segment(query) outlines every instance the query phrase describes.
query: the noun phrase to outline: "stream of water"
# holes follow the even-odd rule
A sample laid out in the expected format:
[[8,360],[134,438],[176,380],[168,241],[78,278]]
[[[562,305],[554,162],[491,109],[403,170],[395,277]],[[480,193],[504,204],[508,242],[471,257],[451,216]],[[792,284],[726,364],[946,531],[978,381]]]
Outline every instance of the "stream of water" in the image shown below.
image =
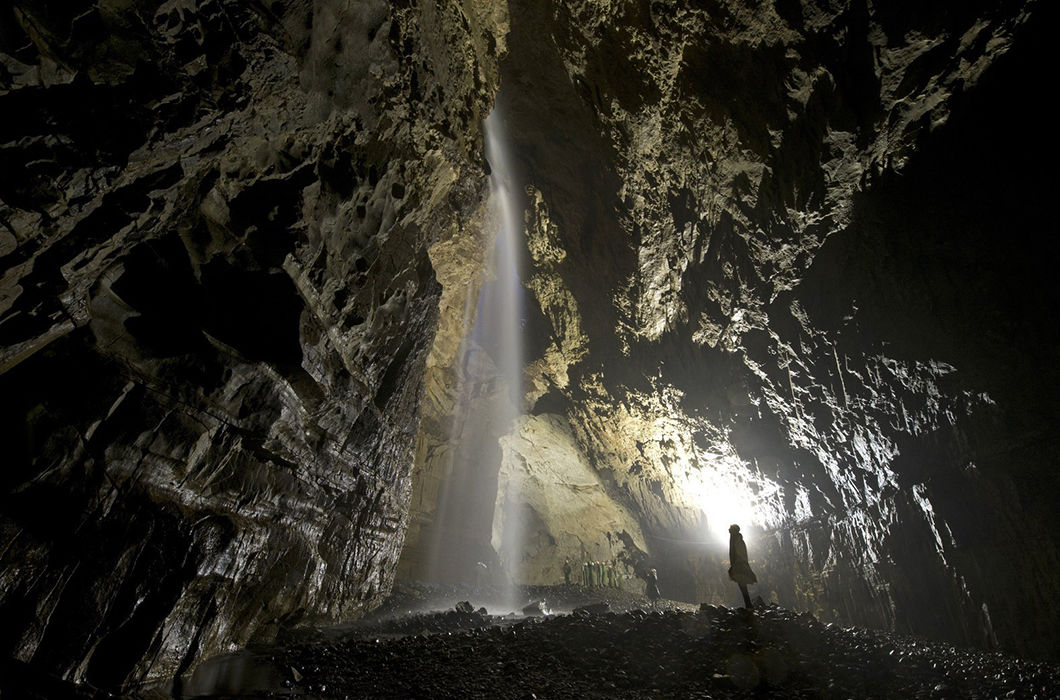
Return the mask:
[[[521,411],[523,362],[523,292],[518,270],[523,228],[510,154],[507,147],[502,118],[496,108],[485,121],[486,155],[491,170],[488,224],[495,232],[493,252],[485,261],[491,273],[481,288],[476,304],[468,303],[466,313],[474,312],[474,326],[460,347],[455,404],[452,420],[449,476],[440,491],[431,546],[429,578],[436,582],[502,586],[508,589],[504,604],[516,605],[513,576],[523,547],[520,517],[505,506],[497,510],[498,477],[502,456],[499,439],[510,431]],[[520,501],[508,489],[504,500],[517,510]]]

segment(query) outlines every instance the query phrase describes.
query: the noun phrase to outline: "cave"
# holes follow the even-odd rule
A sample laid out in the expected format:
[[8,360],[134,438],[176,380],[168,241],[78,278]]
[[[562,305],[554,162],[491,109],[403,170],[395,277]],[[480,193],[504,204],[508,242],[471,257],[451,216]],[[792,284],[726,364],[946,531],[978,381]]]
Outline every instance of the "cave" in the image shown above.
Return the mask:
[[[1051,277],[1060,242],[1051,208],[1056,152],[1045,84],[1057,8],[1041,0],[950,3],[752,0],[393,0],[262,2],[255,0],[13,0],[0,10],[0,400],[0,692],[11,697],[214,697],[300,691],[312,697],[552,697],[575,692],[529,670],[531,652],[504,657],[502,686],[481,686],[437,659],[566,628],[571,657],[620,650],[592,634],[676,628],[707,660],[677,672],[606,657],[630,673],[595,690],[600,697],[844,697],[871,694],[865,678],[823,681],[797,642],[810,639],[858,662],[930,649],[883,680],[881,696],[967,697],[977,668],[991,668],[990,690],[1044,698],[1060,692],[1060,407],[1060,294]],[[304,661],[340,632],[401,609],[415,596],[440,599],[471,637],[449,642],[407,623],[329,648],[325,661]],[[730,576],[730,525],[739,524],[757,580],[748,606]],[[436,659],[422,674],[373,693],[363,689],[391,659]],[[973,660],[944,678],[932,670],[948,652]],[[248,653],[254,657],[253,686],[231,685]],[[539,653],[575,685],[580,666]],[[319,666],[346,669],[326,684]]]

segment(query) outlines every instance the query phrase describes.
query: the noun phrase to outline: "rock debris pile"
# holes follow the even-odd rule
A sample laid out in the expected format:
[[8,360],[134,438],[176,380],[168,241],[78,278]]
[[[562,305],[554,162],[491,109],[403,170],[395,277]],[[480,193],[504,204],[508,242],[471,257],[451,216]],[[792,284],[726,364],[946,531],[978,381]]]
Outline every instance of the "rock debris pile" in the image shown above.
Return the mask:
[[[466,607],[433,613],[417,613],[362,626],[343,635],[328,635],[258,652],[272,668],[277,687],[255,689],[260,695],[332,698],[395,697],[469,698],[638,697],[721,698],[740,697],[813,698],[1044,698],[1054,696],[1060,685],[1060,667],[879,632],[823,624],[811,615],[770,606],[752,612],[704,604],[698,611],[683,604],[664,601],[655,608],[642,600],[641,607],[622,612],[578,610],[574,613],[516,619]],[[566,587],[552,590],[553,606],[571,605]],[[230,686],[225,690],[234,694],[244,690]]]

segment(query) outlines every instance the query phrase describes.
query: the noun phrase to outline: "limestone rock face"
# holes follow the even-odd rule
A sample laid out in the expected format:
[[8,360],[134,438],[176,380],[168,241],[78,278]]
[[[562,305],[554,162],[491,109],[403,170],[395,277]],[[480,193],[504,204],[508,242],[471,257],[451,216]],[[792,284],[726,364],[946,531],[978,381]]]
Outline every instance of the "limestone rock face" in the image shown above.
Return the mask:
[[[879,626],[1047,657],[1058,645],[1055,622],[1056,578],[1035,572],[1057,571],[1060,526],[1048,495],[1056,491],[1055,407],[1057,334],[1051,323],[1058,301],[1040,252],[1015,239],[1052,229],[1033,133],[1048,133],[1031,76],[1045,56],[1051,11],[1035,3],[975,3],[944,9],[907,3],[567,2],[513,5],[501,94],[527,185],[528,288],[542,314],[527,325],[548,338],[527,365],[528,399],[534,413],[564,415],[581,453],[610,495],[640,522],[665,595],[735,605],[739,594],[725,575],[727,524],[742,524],[763,597],[845,623]],[[504,467],[531,473],[549,461],[540,449]]]
[[635,563],[646,546],[640,526],[629,510],[613,500],[598,474],[587,461],[563,417],[546,414],[528,417],[500,442],[504,453],[498,481],[496,509],[493,521],[492,545],[502,555],[505,568],[517,581],[533,584],[553,584],[563,581],[562,563],[568,558],[576,572],[585,561],[609,562],[616,558]]
[[412,460],[427,355],[435,339],[440,301],[458,262],[432,253],[479,235],[474,223],[486,195],[479,126],[493,100],[508,18],[494,3],[270,2],[215,0],[52,3],[17,0],[0,10],[0,391],[4,450],[0,517],[0,652],[57,676],[112,689],[173,678],[207,655],[266,638],[295,623],[349,618],[377,604],[388,593],[405,530]]
[[[0,9],[0,476],[0,653],[60,677],[118,691],[180,677],[205,656],[271,637],[287,626],[355,617],[384,598],[398,570],[413,577],[465,436],[489,445],[488,499],[476,499],[477,541],[489,548],[497,501],[515,492],[535,537],[518,559],[527,580],[558,580],[562,558],[610,533],[641,566],[655,566],[665,596],[734,604],[738,593],[725,576],[725,527],[742,524],[762,597],[842,623],[878,626],[1053,658],[1060,647],[1057,411],[1055,241],[1051,207],[1052,125],[1038,100],[1056,14],[1049,2],[972,2],[542,0],[538,2],[443,1],[15,0]],[[490,400],[506,392],[487,349],[468,342],[491,241],[481,123],[498,98],[525,186],[527,355],[523,415],[513,428],[492,416]]]

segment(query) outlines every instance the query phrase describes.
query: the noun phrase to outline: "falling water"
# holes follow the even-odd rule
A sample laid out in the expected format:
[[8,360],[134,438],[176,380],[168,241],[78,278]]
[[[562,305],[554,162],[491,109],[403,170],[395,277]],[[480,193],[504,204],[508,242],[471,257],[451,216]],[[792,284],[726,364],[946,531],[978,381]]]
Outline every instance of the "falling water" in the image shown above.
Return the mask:
[[483,347],[493,346],[496,351],[495,360],[509,391],[508,413],[509,423],[518,415],[522,396],[522,375],[523,371],[522,338],[523,316],[521,283],[518,274],[519,264],[518,253],[522,228],[515,197],[511,161],[503,135],[503,126],[495,107],[485,122],[487,158],[491,166],[491,192],[490,203],[497,232],[495,247],[496,282],[491,294],[485,293],[489,285],[484,286],[484,293],[480,295],[478,315],[473,335]]
[[[428,578],[437,582],[479,585],[506,585],[505,605],[516,603],[512,589],[512,567],[506,563],[516,560],[522,548],[521,535],[514,526],[518,518],[494,514],[498,491],[498,474],[502,457],[499,439],[511,430],[520,411],[522,392],[522,289],[518,274],[522,228],[515,193],[510,156],[506,148],[501,118],[495,108],[485,122],[486,154],[491,169],[488,225],[496,232],[491,264],[492,278],[483,284],[476,304],[468,303],[467,316],[474,309],[474,328],[460,348],[455,393],[449,475],[440,490],[434,522]],[[503,542],[495,539],[496,517],[504,517]]]
[[[491,206],[498,226],[495,251],[496,287],[495,294],[480,296],[479,315],[474,334],[483,333],[480,342],[495,342],[498,370],[509,390],[508,401],[501,401],[501,425],[512,428],[521,410],[523,364],[522,341],[523,319],[522,288],[518,273],[518,255],[520,239],[523,231],[517,206],[511,160],[500,115],[496,106],[485,122],[487,158],[491,166]],[[491,542],[506,570],[507,602],[515,603],[514,585],[518,574],[518,563],[524,550],[522,519],[517,511],[521,506],[520,499],[510,486],[495,498],[502,506],[495,511]]]

